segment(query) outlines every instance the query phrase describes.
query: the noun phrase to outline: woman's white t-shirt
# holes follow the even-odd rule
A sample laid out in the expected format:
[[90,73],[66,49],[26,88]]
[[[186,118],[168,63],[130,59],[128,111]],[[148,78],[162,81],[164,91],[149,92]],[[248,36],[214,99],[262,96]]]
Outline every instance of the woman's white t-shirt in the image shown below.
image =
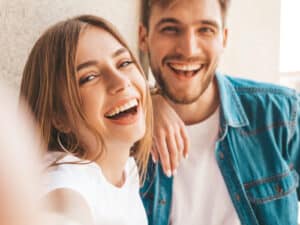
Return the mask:
[[[92,214],[95,225],[144,225],[148,224],[146,215],[139,193],[139,180],[136,163],[131,156],[127,161],[125,169],[126,179],[122,187],[117,187],[108,182],[104,176],[100,167],[96,163],[82,164],[63,164],[52,167],[47,172],[45,189],[46,187],[46,194],[60,188],[67,188],[80,194],[86,202],[89,207]],[[79,158],[70,155],[66,155],[60,162],[76,162],[80,161]]]

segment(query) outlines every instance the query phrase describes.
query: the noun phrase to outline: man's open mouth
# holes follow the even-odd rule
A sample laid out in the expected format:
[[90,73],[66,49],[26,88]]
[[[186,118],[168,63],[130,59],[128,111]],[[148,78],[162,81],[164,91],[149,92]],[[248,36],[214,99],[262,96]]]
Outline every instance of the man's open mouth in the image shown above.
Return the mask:
[[194,63],[184,63],[186,64],[180,63],[168,63],[169,68],[173,71],[178,75],[183,75],[187,77],[191,77],[198,73],[204,66],[204,64]]

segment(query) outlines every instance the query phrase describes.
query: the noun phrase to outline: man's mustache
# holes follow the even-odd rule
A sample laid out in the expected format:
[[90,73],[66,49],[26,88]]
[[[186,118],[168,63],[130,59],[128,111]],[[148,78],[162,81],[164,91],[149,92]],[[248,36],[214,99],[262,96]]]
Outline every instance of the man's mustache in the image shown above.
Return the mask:
[[178,61],[183,61],[188,63],[201,62],[205,62],[208,60],[202,56],[198,56],[186,57],[180,54],[171,54],[173,55],[168,55],[164,57],[162,61],[164,65],[167,61],[173,60]]

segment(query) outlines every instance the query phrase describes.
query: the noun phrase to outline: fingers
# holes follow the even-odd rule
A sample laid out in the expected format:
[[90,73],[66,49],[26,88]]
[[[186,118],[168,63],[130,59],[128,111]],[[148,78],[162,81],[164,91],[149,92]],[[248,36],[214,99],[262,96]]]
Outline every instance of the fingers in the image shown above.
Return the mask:
[[181,126],[177,126],[161,129],[160,131],[156,131],[156,136],[154,140],[152,154],[152,158],[155,163],[160,159],[164,173],[169,177],[177,173],[177,169],[183,156],[186,158],[188,151],[189,145],[188,138],[183,122]]
[[178,167],[181,160],[182,156],[187,156],[189,146],[188,139],[184,123],[174,110],[165,100],[162,96],[156,95],[152,96],[153,106],[155,118],[154,123],[154,147],[152,151],[152,155],[153,161],[157,161],[160,159],[164,172],[167,176],[171,176],[172,173],[176,173]]
[[189,139],[187,133],[187,132],[184,126],[180,129],[181,139],[183,142],[183,155],[186,160],[188,158],[189,148],[190,148],[189,143]]
[[169,134],[167,137],[166,141],[168,149],[170,162],[172,174],[175,175],[177,171],[177,168],[179,164],[179,157],[180,151],[177,147],[176,139],[176,135],[174,134]]
[[164,134],[160,134],[158,137],[158,138],[155,139],[157,150],[159,154],[160,161],[164,172],[167,175],[165,176],[171,177],[172,174],[171,169],[170,157],[167,144],[166,139]]
[[155,141],[155,146],[153,149],[152,158],[153,156],[155,163],[160,158],[161,163],[164,171],[167,176],[175,175],[181,159],[183,154],[184,144],[180,132],[175,133],[171,132],[167,134],[169,135],[162,134],[161,133]]
[[159,156],[158,151],[154,140],[153,142],[153,146],[151,150],[151,154],[152,160],[154,163],[158,162],[159,158]]
[[182,139],[180,131],[178,133],[177,131],[174,135],[176,141],[178,156],[177,164],[178,163],[177,167],[178,167],[181,160],[183,156],[184,144],[183,139]]

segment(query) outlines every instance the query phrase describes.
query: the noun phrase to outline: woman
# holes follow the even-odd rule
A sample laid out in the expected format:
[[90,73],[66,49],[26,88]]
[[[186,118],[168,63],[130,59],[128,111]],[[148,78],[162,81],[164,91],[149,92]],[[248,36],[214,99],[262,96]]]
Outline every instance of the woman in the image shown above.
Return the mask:
[[125,224],[138,225],[147,224],[146,214],[139,196],[139,183],[138,174],[144,176],[151,145],[152,120],[151,113],[151,100],[144,76],[140,66],[120,34],[104,19],[88,15],[83,15],[58,23],[47,30],[39,39],[34,46],[27,61],[23,74],[20,96],[28,103],[39,126],[41,137],[47,146],[47,156],[52,161],[48,172],[46,189],[47,193],[47,198],[52,200],[51,210],[64,216],[69,220],[82,224]]

